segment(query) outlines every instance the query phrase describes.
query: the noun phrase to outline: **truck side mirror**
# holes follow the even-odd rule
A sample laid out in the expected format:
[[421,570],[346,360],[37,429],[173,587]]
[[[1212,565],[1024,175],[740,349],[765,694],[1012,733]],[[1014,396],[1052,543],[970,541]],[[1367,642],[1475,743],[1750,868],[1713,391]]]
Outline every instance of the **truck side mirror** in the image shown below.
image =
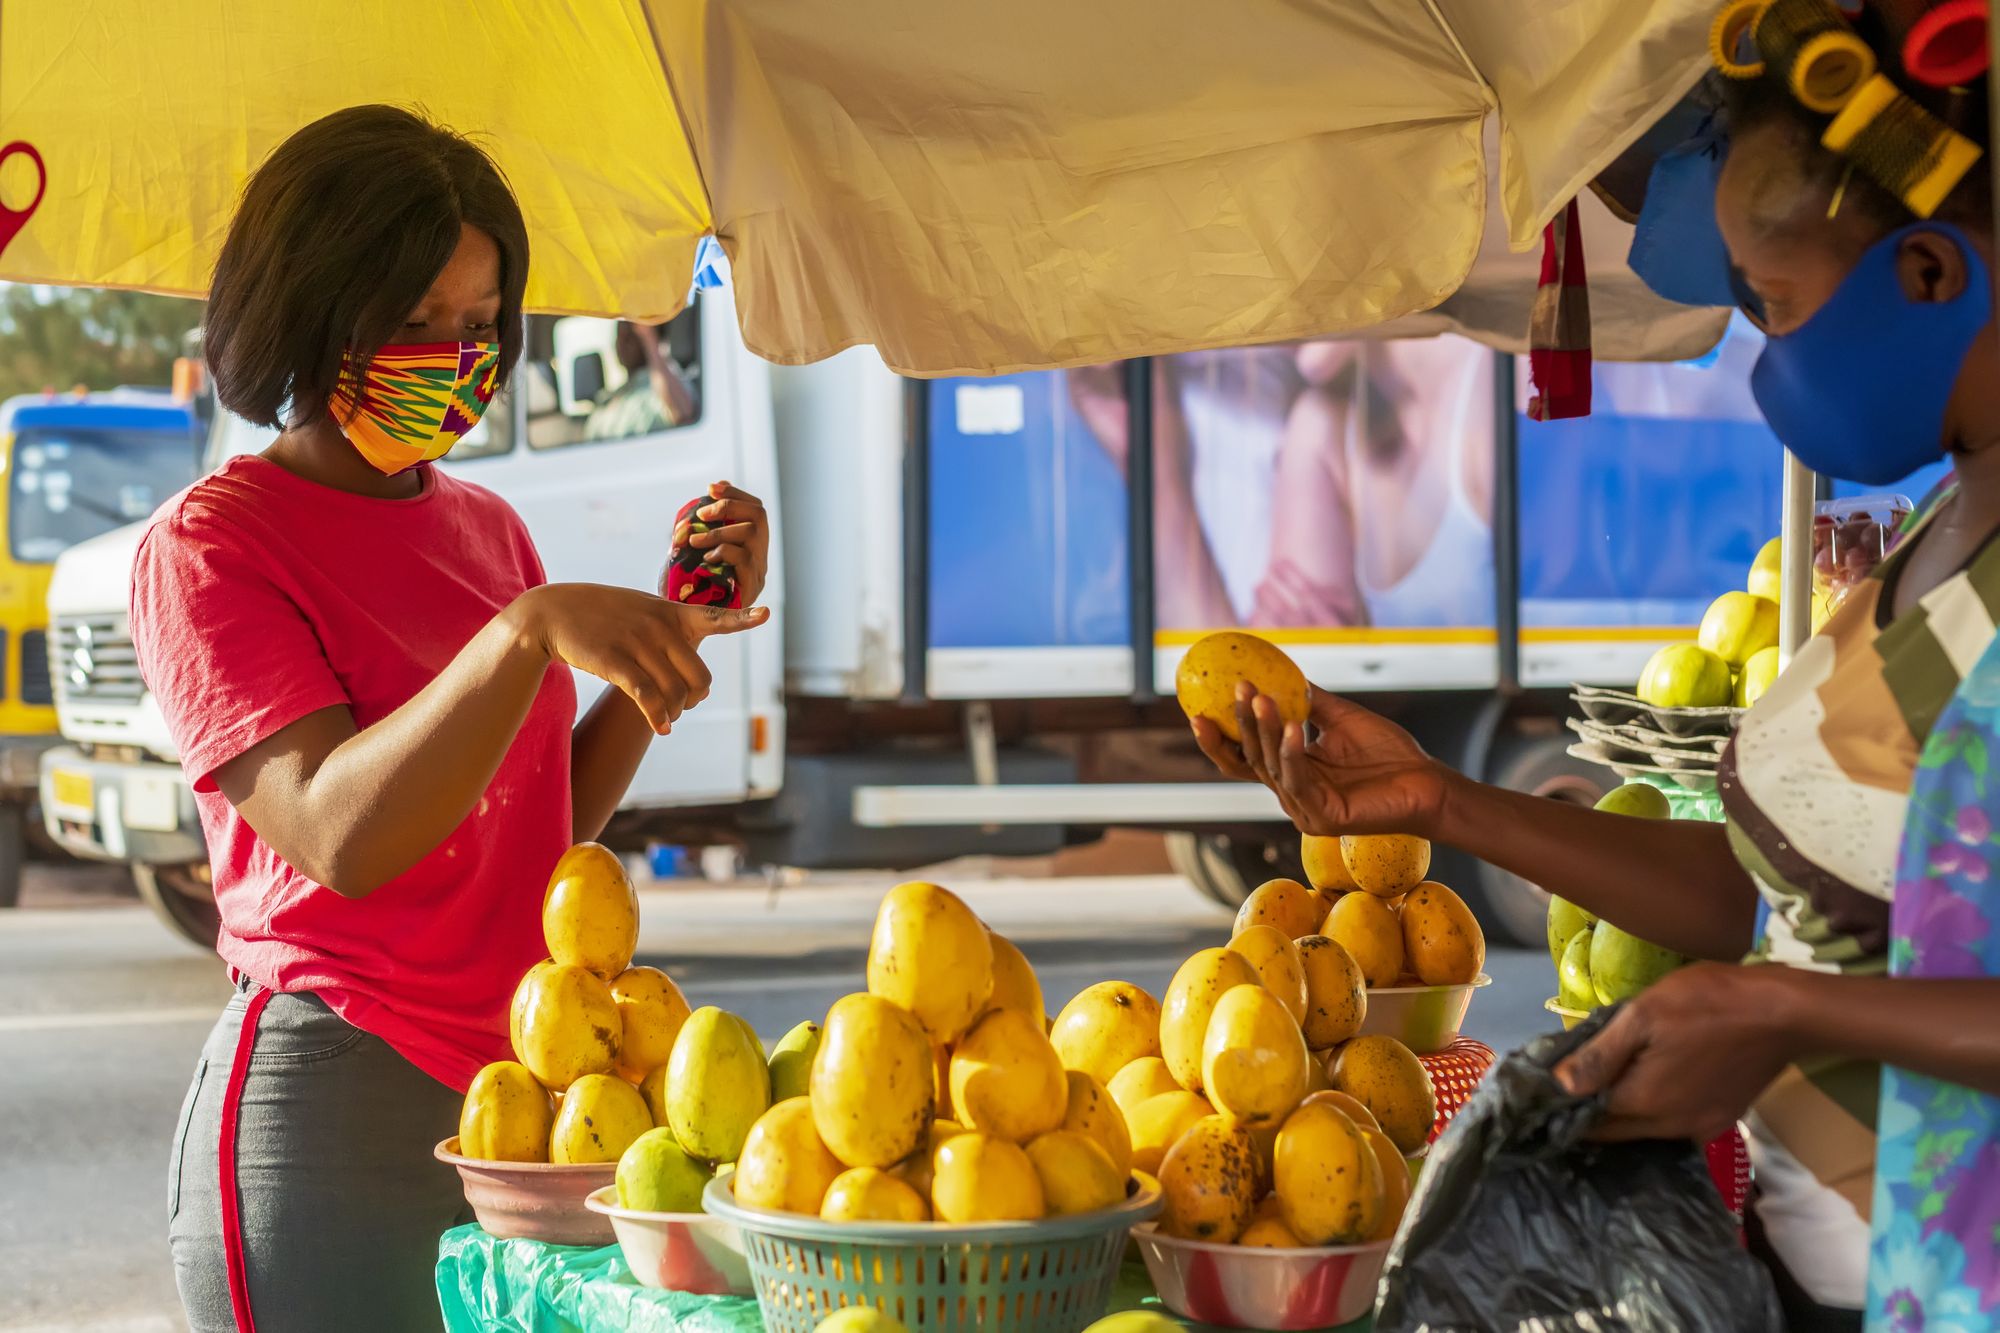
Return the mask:
[[577,356],[572,364],[571,387],[574,407],[578,410],[587,410],[602,393],[605,387],[605,373],[602,354],[594,351]]

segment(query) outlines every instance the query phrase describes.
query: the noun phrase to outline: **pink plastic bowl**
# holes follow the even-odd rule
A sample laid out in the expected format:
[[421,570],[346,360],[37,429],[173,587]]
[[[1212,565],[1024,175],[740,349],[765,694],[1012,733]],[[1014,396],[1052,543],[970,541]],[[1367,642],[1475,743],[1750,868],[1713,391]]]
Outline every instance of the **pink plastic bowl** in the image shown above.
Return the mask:
[[755,1295],[740,1230],[733,1224],[704,1213],[664,1213],[626,1209],[616,1204],[616,1184],[596,1190],[585,1199],[588,1210],[609,1218],[625,1258],[635,1277],[645,1286],[703,1295]]
[[1132,1232],[1162,1302],[1177,1315],[1214,1326],[1274,1330],[1322,1329],[1348,1323],[1373,1310],[1377,1286],[1390,1246],[1389,1240],[1361,1246],[1295,1248],[1250,1248],[1173,1238],[1146,1222]]
[[615,1240],[611,1219],[588,1210],[585,1200],[592,1192],[615,1181],[616,1163],[565,1165],[487,1161],[462,1157],[457,1135],[438,1144],[433,1155],[458,1169],[465,1195],[481,1227],[494,1237],[537,1240],[547,1243],[604,1246]]

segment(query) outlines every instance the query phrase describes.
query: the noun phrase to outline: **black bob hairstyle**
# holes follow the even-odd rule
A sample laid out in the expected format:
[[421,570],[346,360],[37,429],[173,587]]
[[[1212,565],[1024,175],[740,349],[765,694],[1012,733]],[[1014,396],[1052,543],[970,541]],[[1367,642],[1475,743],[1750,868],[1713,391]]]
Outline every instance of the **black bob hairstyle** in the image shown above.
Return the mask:
[[332,113],[295,132],[260,165],[246,185],[214,272],[205,316],[204,351],[221,405],[250,422],[272,428],[302,425],[326,414],[348,348],[364,358],[389,342],[441,272],[460,241],[462,223],[491,236],[501,254],[500,373],[503,383],[521,352],[529,238],[519,206],[498,166],[474,142],[408,111],[384,105],[363,105]]

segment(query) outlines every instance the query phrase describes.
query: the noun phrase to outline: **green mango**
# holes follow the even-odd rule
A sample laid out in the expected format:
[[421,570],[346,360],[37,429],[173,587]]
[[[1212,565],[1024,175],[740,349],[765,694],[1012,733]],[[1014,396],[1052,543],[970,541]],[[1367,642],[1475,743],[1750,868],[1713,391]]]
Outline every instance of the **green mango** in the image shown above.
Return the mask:
[[677,1036],[667,1068],[664,1091],[667,1122],[681,1146],[692,1156],[707,1162],[735,1161],[754,1123],[771,1104],[770,1075],[765,1053],[749,1025],[738,1017],[712,1006],[694,1010]]
[[1650,784],[1635,782],[1625,784],[1606,794],[1594,807],[1598,811],[1634,817],[1654,819],[1668,819],[1672,817],[1671,807],[1665,792]]
[[1559,968],[1568,945],[1578,934],[1591,928],[1598,919],[1595,915],[1556,895],[1550,895],[1547,922],[1547,941],[1552,963]]
[[1590,973],[1591,927],[1587,926],[1575,934],[1566,947],[1558,968],[1558,1003],[1565,1008],[1587,1012],[1596,1007],[1597,1001]]
[[773,1104],[795,1097],[809,1095],[809,1082],[812,1065],[820,1044],[822,1025],[805,1020],[786,1033],[773,1048],[769,1061]]
[[1600,1004],[1609,1005],[1635,996],[1665,975],[1681,966],[1686,960],[1676,952],[1650,943],[1607,922],[1601,922],[1593,928],[1589,954],[1589,969],[1592,986]]
[[619,1159],[615,1179],[619,1206],[645,1212],[690,1213],[703,1211],[701,1196],[712,1174],[705,1164],[689,1156],[667,1127],[657,1127],[635,1139]]

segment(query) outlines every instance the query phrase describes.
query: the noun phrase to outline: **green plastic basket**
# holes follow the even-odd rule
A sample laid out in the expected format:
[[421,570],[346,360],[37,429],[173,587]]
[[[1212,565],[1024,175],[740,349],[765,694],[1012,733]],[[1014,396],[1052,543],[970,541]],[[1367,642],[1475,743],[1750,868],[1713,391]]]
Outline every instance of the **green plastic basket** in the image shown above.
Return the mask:
[[1156,1182],[1135,1174],[1124,1203],[1104,1211],[1035,1221],[956,1226],[927,1223],[828,1222],[809,1216],[746,1208],[735,1201],[728,1176],[713,1179],[704,1193],[704,1210],[738,1225],[765,1325],[769,1333],[811,1333],[825,1316],[846,1306],[873,1305],[918,1333],[1076,1333],[1104,1315],[1127,1245],[1131,1227],[1156,1215],[1163,1205]]

